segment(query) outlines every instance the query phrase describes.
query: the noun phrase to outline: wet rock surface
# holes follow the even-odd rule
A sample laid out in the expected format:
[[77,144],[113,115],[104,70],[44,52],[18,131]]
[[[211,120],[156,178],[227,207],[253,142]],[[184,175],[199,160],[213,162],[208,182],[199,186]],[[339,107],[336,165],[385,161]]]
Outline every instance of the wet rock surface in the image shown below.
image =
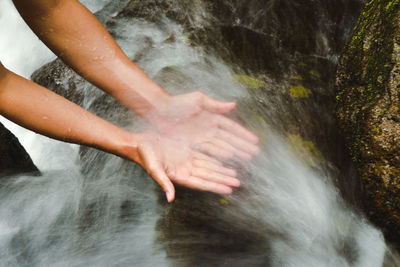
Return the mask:
[[352,39],[346,48],[341,58],[337,73],[337,116],[341,130],[345,136],[347,145],[353,160],[357,166],[365,199],[365,207],[371,220],[383,228],[388,239],[393,240],[400,245],[400,115],[399,111],[400,105],[400,28],[399,24],[400,8],[398,1],[388,1],[376,0],[368,3],[365,7],[354,31]]
[[[236,74],[232,79],[249,92],[250,98],[239,99],[239,112],[234,117],[246,125],[248,118],[258,121],[261,126],[281,132],[298,153],[306,159],[311,153],[315,160],[308,162],[310,168],[327,170],[341,189],[344,196],[351,204],[358,205],[358,180],[344,181],[340,177],[349,177],[353,170],[351,164],[341,146],[342,141],[338,134],[333,116],[335,106],[333,85],[337,59],[344,44],[348,39],[361,7],[361,1],[256,1],[172,1],[142,1],[132,0],[112,17],[103,12],[101,18],[106,27],[118,41],[129,39],[119,28],[121,24],[138,19],[153,23],[170,34],[162,44],[174,44],[179,36],[169,32],[169,23],[174,22],[182,27],[186,41],[193,47],[198,47],[228,63]],[[181,188],[177,188],[177,199],[173,204],[165,206],[164,196],[160,191],[160,204],[166,212],[158,222],[159,240],[166,249],[168,255],[183,266],[207,265],[264,266],[271,262],[268,239],[280,236],[285,239],[284,234],[264,227],[262,222],[245,220],[241,221],[231,215],[239,212],[238,203],[216,195]],[[41,68],[32,76],[33,80],[51,89],[102,117],[121,126],[128,125],[131,114],[117,103],[83,80],[57,59]],[[192,84],[194,89],[197,81],[187,73],[187,69],[213,68],[211,61],[204,64],[164,67],[152,77],[165,88],[178,88],[182,84]],[[90,183],[101,177],[103,169],[111,167],[108,163],[116,158],[96,150],[82,147],[80,151],[82,171],[88,178],[87,187],[90,193]],[[102,203],[111,195],[105,194],[96,198],[88,199],[84,206],[92,206],[81,223],[85,229],[93,224],[90,211],[99,214],[107,214]],[[151,38],[143,38],[143,49],[129,56],[140,66],[149,54],[155,51],[156,46]],[[132,186],[133,182],[125,177],[131,176],[140,179],[146,175],[131,164],[120,160],[118,166],[124,169],[123,185]],[[350,248],[353,241],[343,237],[342,245],[336,249],[351,260],[354,255]],[[116,207],[123,214],[132,207],[140,211],[136,202]],[[246,202],[246,187],[238,192],[237,198]],[[303,12],[297,12],[300,6]]]
[[0,178],[3,177],[12,175],[28,173],[39,174],[39,171],[32,161],[30,157],[14,135],[0,123]]

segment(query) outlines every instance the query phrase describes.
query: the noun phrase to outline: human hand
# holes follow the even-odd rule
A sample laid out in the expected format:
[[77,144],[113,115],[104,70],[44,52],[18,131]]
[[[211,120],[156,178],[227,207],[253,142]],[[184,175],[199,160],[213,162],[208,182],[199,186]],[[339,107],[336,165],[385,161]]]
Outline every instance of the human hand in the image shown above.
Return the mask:
[[158,106],[153,111],[148,114],[147,118],[153,126],[160,134],[178,142],[178,145],[185,145],[191,149],[196,150],[223,161],[229,161],[236,157],[242,160],[249,160],[259,152],[258,144],[258,138],[252,133],[239,124],[228,118],[223,115],[234,110],[237,103],[224,103],[211,98],[200,92],[194,92],[188,94],[172,96]]
[[195,151],[177,141],[150,131],[137,134],[135,134],[136,152],[129,155],[134,157],[133,160],[140,164],[164,190],[166,194],[168,202],[172,202],[175,197],[175,191],[173,183],[181,185],[189,188],[221,194],[231,194],[233,188],[240,186],[240,182],[236,177],[236,171],[225,167],[218,161],[200,152]]

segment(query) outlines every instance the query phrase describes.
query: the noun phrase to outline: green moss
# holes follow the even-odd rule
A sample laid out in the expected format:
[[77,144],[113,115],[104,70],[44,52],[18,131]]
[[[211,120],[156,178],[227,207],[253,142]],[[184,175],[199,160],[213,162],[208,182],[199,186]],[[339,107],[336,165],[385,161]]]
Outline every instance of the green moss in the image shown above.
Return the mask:
[[246,75],[241,74],[243,75],[236,74],[233,78],[234,78],[234,81],[241,84],[245,87],[251,89],[257,89],[263,86],[264,84],[263,82],[253,77]]
[[388,10],[389,12],[389,9],[393,8],[399,4],[399,0],[395,0],[393,1],[389,1],[389,2],[386,6],[385,8],[387,12]]
[[165,39],[164,40],[163,42],[170,43],[174,42],[175,40],[175,35],[172,34],[170,35]]
[[391,1],[383,0],[372,0],[366,4],[354,30],[353,37],[350,42],[346,47],[344,51],[345,60],[339,68],[341,73],[346,75],[341,79],[336,98],[338,106],[347,129],[347,145],[350,151],[352,158],[355,162],[360,162],[360,143],[364,135],[362,125],[368,109],[360,109],[360,107],[373,106],[380,98],[385,89],[391,71],[393,66],[391,58],[393,50],[394,30],[397,26],[398,22],[398,9],[400,0]]
[[177,65],[170,65],[165,67],[161,70],[164,71],[172,71],[170,72],[174,71],[178,71],[179,69]]
[[388,111],[388,110],[387,106],[386,108],[382,109],[379,115],[381,116],[385,115]]
[[336,98],[337,102],[340,102],[342,99],[344,92],[345,91],[339,91],[341,92],[337,93]]
[[183,34],[183,36],[185,39],[185,41],[190,41],[192,38],[192,34],[188,33],[184,33],[186,34]]
[[308,98],[312,93],[312,91],[311,90],[300,85],[296,85],[298,86],[291,86],[289,92],[291,97],[294,98]]

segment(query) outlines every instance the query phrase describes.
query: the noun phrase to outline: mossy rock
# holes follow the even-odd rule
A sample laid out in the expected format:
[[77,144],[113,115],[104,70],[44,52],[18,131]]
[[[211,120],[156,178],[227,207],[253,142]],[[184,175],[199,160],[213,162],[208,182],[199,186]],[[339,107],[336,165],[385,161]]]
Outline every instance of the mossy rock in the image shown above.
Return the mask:
[[386,236],[400,244],[400,122],[400,28],[399,24],[400,10],[399,1],[373,0],[366,4],[355,28],[352,39],[343,52],[337,71],[336,83],[337,89],[336,98],[337,102],[336,115],[341,130],[346,139],[346,144],[351,156],[357,167],[365,195],[365,206],[369,216],[375,223],[383,227]]

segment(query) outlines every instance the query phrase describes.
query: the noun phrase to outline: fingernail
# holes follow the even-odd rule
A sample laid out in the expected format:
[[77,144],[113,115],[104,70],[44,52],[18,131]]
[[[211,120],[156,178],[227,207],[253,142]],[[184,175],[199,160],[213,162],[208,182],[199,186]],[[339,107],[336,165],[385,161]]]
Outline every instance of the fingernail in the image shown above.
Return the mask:
[[240,187],[241,185],[241,183],[238,179],[235,183],[235,186]]
[[167,201],[170,202],[172,201],[172,194],[170,192],[166,192]]
[[254,140],[254,144],[258,144],[259,142],[259,136],[258,138],[255,134],[254,137],[255,137]]
[[229,195],[233,193],[233,192],[232,188],[228,187],[224,187],[221,191],[222,194]]

